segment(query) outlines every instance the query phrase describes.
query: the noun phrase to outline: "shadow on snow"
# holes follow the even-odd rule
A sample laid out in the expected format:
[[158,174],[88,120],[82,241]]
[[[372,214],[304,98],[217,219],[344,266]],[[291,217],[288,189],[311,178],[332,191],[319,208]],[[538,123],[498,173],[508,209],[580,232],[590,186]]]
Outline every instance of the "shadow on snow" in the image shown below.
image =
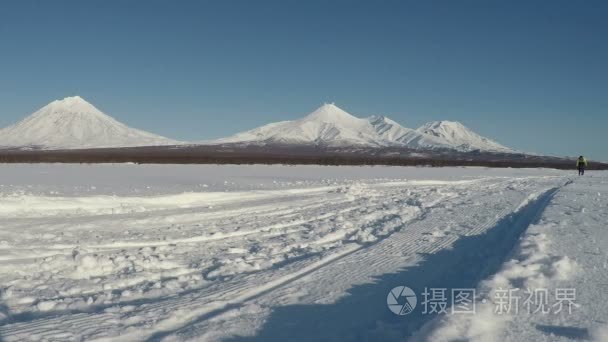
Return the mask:
[[[4,317],[2,316],[10,317],[10,312],[8,306],[7,306],[3,303],[0,300],[0,318]],[[3,340],[2,327],[2,322],[0,319],[0,342],[4,341]],[[2,295],[2,292],[0,288],[0,295]]]
[[[357,285],[348,290],[348,295],[331,304],[292,305],[275,308],[257,335],[250,337],[232,337],[224,340],[234,342],[267,341],[370,341],[381,340],[385,341],[400,340],[409,336],[435,315],[423,315],[420,303],[410,315],[398,316],[389,311],[386,304],[386,296],[392,288],[402,285],[412,288],[418,295],[419,304],[424,288],[444,288],[448,289],[459,288],[475,288],[479,281],[496,272],[517,243],[518,239],[530,224],[534,224],[558,189],[554,188],[546,192],[516,212],[504,217],[497,224],[482,235],[460,237],[452,246],[433,254],[425,254],[422,262],[415,266],[405,268],[398,272],[386,274],[376,277],[372,283]],[[3,340],[2,325],[14,321],[15,317],[10,316],[6,305],[0,303],[0,312],[5,313],[9,318],[0,323],[0,342]],[[196,323],[232,309],[237,309],[243,305],[232,305],[223,310],[201,317],[188,326],[192,328]],[[158,340],[177,331],[173,330],[157,333],[147,340]],[[189,328],[184,326],[180,332],[188,332]],[[25,316],[20,319],[28,320]]]
[[[422,314],[421,295],[425,288],[447,288],[448,299],[452,288],[475,288],[481,280],[497,272],[501,265],[516,245],[519,238],[529,225],[536,223],[544,210],[558,189],[554,188],[546,192],[516,212],[505,217],[482,235],[461,237],[451,247],[433,254],[424,255],[424,260],[416,266],[406,268],[396,273],[385,274],[376,278],[374,282],[355,286],[348,290],[348,295],[329,305],[292,305],[275,308],[266,322],[256,336],[248,337],[233,337],[223,340],[234,342],[269,341],[378,341],[400,341],[411,335],[430,319],[434,318],[436,314]],[[402,284],[413,289],[418,296],[418,305],[413,312],[405,316],[397,316],[388,310],[386,302],[387,295],[391,289]]]

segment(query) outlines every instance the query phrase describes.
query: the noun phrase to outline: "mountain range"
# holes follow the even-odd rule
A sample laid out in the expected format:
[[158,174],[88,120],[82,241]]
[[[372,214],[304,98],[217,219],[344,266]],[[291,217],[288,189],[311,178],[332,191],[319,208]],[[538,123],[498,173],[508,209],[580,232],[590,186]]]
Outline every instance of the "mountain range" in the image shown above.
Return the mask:
[[512,150],[488,138],[482,137],[458,122],[446,121],[430,122],[417,129],[410,129],[384,116],[374,116],[367,118],[359,118],[350,114],[333,104],[325,104],[306,116],[297,120],[272,123],[225,138],[205,142],[209,144],[246,144],[269,145],[277,144],[284,145],[316,145],[337,147],[354,146],[382,147],[393,146],[400,146],[416,149],[452,149],[460,151],[470,151],[474,150],[508,152]]
[[374,116],[367,118],[358,118],[332,104],[325,104],[301,119],[272,123],[225,138],[197,143],[182,142],[130,127],[121,123],[98,109],[79,96],[73,96],[52,102],[15,124],[0,130],[0,147],[30,149],[73,149],[179,145],[183,144],[220,145],[253,145],[257,146],[290,145],[310,145],[334,147],[402,147],[421,150],[449,149],[466,152],[475,150],[497,152],[512,152],[514,151],[490,139],[477,134],[458,122],[444,121],[430,122],[417,129],[407,128],[384,116]]

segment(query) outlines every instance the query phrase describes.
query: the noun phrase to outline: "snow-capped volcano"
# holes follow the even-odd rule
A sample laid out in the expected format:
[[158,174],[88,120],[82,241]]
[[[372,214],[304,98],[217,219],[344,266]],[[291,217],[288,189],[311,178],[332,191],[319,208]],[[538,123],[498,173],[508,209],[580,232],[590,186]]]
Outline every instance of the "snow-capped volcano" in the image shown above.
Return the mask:
[[158,135],[128,127],[102,112],[79,96],[74,96],[51,102],[28,117],[13,125],[0,130],[0,147],[23,147],[52,149],[57,148],[66,149],[112,147],[175,145],[179,142]]
[[418,132],[439,138],[445,141],[454,147],[463,150],[477,150],[509,152],[512,152],[513,150],[498,143],[488,138],[479,135],[463,125],[461,123],[452,121],[436,121],[427,123],[417,129]]
[[369,146],[385,145],[368,120],[355,117],[332,104],[325,104],[316,110],[303,118],[298,120],[273,123],[263,126],[225,138],[214,141],[214,143],[247,143],[270,144],[312,144],[332,146],[364,145]]
[[462,151],[478,149],[482,150],[507,152],[511,150],[487,138],[481,136],[471,131],[459,123],[443,121],[436,123],[429,123],[416,130],[405,127],[384,116],[373,116],[366,119],[358,118],[341,109],[333,104],[325,104],[302,119],[272,123],[225,138],[207,142],[211,144],[227,144],[231,143],[264,145],[269,144],[311,144],[323,146],[367,146],[371,147],[398,146],[416,149],[452,149]]
[[[417,149],[452,149],[461,151],[480,150],[488,151],[511,152],[508,148],[473,132],[458,122],[442,121],[428,123],[416,130],[405,127],[384,116],[373,116],[369,118],[358,118],[332,104],[325,104],[301,119],[268,124],[233,136],[204,143],[205,144],[231,144],[229,143],[264,145],[310,145],[340,147],[356,146],[361,147],[378,147],[393,146]],[[158,135],[128,127],[102,112],[79,96],[75,96],[51,102],[28,117],[13,125],[0,130],[0,148],[5,147],[59,149],[177,145],[182,143]]]

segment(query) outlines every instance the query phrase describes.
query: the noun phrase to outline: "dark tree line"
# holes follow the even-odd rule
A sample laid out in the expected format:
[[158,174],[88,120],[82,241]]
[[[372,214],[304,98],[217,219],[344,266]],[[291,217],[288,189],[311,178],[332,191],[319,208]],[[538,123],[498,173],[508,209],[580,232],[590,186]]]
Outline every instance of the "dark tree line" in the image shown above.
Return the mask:
[[[542,167],[560,169],[575,169],[575,161],[563,158],[536,156],[521,154],[501,154],[477,152],[464,153],[449,151],[444,151],[422,154],[406,150],[357,149],[276,147],[204,146],[191,146],[189,147],[152,147],[78,150],[0,150],[0,163],[124,163],[129,162],[141,164],[276,164],[299,165],[378,165],[443,167],[444,166],[469,166],[527,168],[535,168]],[[590,162],[589,170],[608,170],[608,164]]]

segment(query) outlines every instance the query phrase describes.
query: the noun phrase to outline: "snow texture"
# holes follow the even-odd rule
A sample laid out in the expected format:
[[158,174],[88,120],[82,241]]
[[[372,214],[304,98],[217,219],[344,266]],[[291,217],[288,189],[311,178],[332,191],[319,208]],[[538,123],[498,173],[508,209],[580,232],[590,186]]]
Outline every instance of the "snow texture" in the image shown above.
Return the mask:
[[[604,318],[608,316],[608,309],[604,304],[602,290],[596,286],[607,283],[606,270],[608,266],[608,255],[605,250],[608,240],[605,225],[608,215],[606,199],[602,198],[608,190],[608,181],[606,174],[566,181],[565,185],[551,190],[538,202],[539,194],[533,194],[529,200],[541,206],[541,215],[530,225],[513,253],[497,273],[479,284],[477,296],[490,299],[479,307],[476,315],[444,315],[427,324],[413,340],[420,341],[452,341],[456,340],[477,341],[566,341],[579,340],[608,341],[608,336]],[[526,298],[522,290],[531,289],[553,289],[576,289],[576,299],[571,312],[565,306],[559,313],[555,307],[556,301],[547,314],[537,308],[527,309]],[[517,289],[521,289],[518,309],[502,315],[496,313],[496,290],[501,289]]]
[[[575,179],[570,172],[550,170],[521,170],[473,168],[161,165],[4,165],[0,188],[0,341],[106,340],[111,341],[167,340],[228,341],[310,341],[314,340],[449,341],[549,341],[584,340],[605,341],[607,309],[602,300],[608,265],[607,209],[608,173],[597,172]],[[480,297],[491,298],[498,287],[575,287],[579,295],[574,313],[567,315],[495,315],[493,302],[479,303],[476,315],[420,315],[396,316],[386,307],[386,295],[392,288],[405,284],[420,293],[422,287],[475,287]]]

